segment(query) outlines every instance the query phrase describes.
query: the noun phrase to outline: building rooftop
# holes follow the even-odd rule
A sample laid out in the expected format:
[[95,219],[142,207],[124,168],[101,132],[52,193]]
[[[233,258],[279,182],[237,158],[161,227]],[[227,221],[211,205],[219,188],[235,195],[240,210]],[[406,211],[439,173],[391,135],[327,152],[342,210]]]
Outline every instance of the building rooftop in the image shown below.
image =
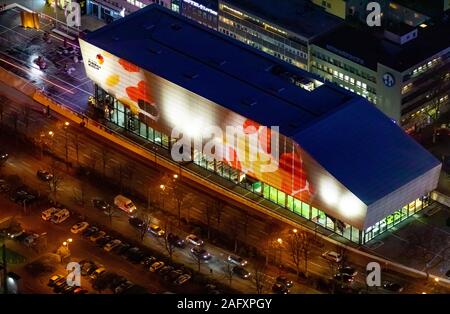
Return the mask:
[[227,3],[248,13],[292,32],[306,40],[310,40],[334,28],[343,23],[342,20],[324,11],[322,8],[318,7],[308,0],[277,0],[276,3],[272,0],[222,0],[221,3]]
[[364,29],[359,29],[349,26],[342,26],[322,36],[315,41],[314,44],[344,57],[350,55],[358,60],[359,58],[359,63],[375,71],[377,70],[377,63],[383,64],[400,72],[402,72],[420,63],[446,48],[450,47],[450,21],[439,23],[431,24],[424,28],[418,27],[418,37],[402,45],[391,42],[378,34],[372,33]]
[[440,163],[411,139],[387,117],[363,98],[327,83],[309,91],[292,84],[293,80],[300,82],[315,80],[315,76],[214,31],[208,29],[166,9],[151,5],[86,35],[85,40],[94,45],[234,112],[266,126],[280,126],[280,133],[292,138],[326,169],[362,200],[369,202],[392,191]]

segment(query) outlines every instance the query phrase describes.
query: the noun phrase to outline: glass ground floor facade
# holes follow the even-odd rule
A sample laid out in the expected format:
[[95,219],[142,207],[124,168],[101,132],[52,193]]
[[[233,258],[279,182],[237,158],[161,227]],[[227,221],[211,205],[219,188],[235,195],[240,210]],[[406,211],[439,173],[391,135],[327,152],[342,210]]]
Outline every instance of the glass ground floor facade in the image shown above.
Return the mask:
[[[232,167],[226,162],[215,160],[209,162],[202,152],[194,149],[192,153],[192,159],[194,163],[200,167],[210,171],[264,198],[279,206],[296,214],[301,217],[337,234],[355,243],[363,244],[391,228],[429,205],[430,199],[428,195],[414,201],[388,216],[373,226],[364,230],[360,230],[337,219],[328,215],[323,211],[277,189]],[[97,86],[95,86],[95,96],[97,109],[103,112],[105,119],[165,149],[170,150],[170,145],[171,141],[170,136],[159,131],[147,125],[142,121],[140,121],[138,116],[133,114],[129,108]]]

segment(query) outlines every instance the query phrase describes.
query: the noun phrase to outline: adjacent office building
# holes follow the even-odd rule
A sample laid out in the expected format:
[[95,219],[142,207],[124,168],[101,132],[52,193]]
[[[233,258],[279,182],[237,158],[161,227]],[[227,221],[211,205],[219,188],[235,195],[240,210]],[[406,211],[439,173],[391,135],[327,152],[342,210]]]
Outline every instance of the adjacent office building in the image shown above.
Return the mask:
[[[321,83],[316,76],[206,28],[166,9],[152,5],[127,16],[87,35],[79,41],[87,74],[95,85],[95,108],[109,121],[169,151],[174,149],[191,158],[191,169],[207,169],[209,180],[224,178],[277,205],[271,215],[286,217],[300,224],[313,222],[356,243],[364,243],[427,206],[429,201],[428,195],[437,185],[441,164],[430,154],[404,133],[402,129],[366,100],[331,83]],[[229,138],[206,132],[215,126],[224,131],[228,127],[241,128],[252,140]],[[202,145],[180,151],[177,144],[182,137],[189,143],[203,134]],[[258,149],[259,159],[249,159],[247,153]],[[264,167],[268,164],[277,166],[268,170]]]
[[361,95],[373,103],[381,110],[408,130],[413,130],[428,124],[442,112],[450,109],[450,22],[433,23],[429,22],[418,27],[413,27],[406,24],[388,24],[382,34],[373,34],[361,29],[357,29],[347,26],[335,30],[324,36],[311,45],[311,56],[310,71],[355,93]]
[[339,19],[325,12],[307,0],[277,1],[276,4],[270,0],[219,0],[219,31],[231,37],[303,69],[308,69],[308,45],[314,38],[331,30],[343,22]]

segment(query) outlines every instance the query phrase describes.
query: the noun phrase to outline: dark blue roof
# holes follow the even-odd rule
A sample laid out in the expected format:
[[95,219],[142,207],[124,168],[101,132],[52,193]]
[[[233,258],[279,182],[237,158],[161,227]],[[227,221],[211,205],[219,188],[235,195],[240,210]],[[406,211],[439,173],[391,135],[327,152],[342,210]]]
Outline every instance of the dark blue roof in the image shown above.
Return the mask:
[[324,84],[310,92],[293,84],[290,79],[310,81],[317,79],[314,75],[292,66],[191,21],[159,6],[151,5],[86,35],[86,41],[119,57],[129,61],[186,89],[263,125],[271,126],[279,125],[281,133],[294,139],[327,170],[364,202],[370,202],[387,194],[438,164],[432,156],[408,137],[401,129],[364,99],[328,83]]
[[396,124],[376,108],[364,99],[354,99],[347,105],[309,126],[294,137],[297,143],[307,151],[329,172],[363,202],[367,205],[371,204],[435,167],[439,165],[439,161],[431,154],[417,143]]

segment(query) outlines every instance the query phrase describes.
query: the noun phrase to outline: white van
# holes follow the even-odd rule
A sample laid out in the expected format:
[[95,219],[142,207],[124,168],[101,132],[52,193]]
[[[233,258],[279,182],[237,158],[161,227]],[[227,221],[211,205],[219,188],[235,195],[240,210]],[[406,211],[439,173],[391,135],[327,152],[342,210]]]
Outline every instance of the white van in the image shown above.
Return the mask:
[[336,252],[332,251],[327,251],[322,254],[322,257],[330,261],[338,263],[342,261],[342,255]]
[[126,212],[130,214],[134,213],[137,209],[133,202],[128,198],[122,195],[117,195],[114,199],[114,203],[117,207]]
[[51,217],[51,222],[58,224],[64,221],[68,218],[70,217],[70,212],[66,209],[61,209],[61,210],[54,214],[52,218]]
[[48,209],[43,211],[41,216],[43,220],[47,221],[51,219],[53,215],[59,211],[60,210],[54,207],[52,207]]

